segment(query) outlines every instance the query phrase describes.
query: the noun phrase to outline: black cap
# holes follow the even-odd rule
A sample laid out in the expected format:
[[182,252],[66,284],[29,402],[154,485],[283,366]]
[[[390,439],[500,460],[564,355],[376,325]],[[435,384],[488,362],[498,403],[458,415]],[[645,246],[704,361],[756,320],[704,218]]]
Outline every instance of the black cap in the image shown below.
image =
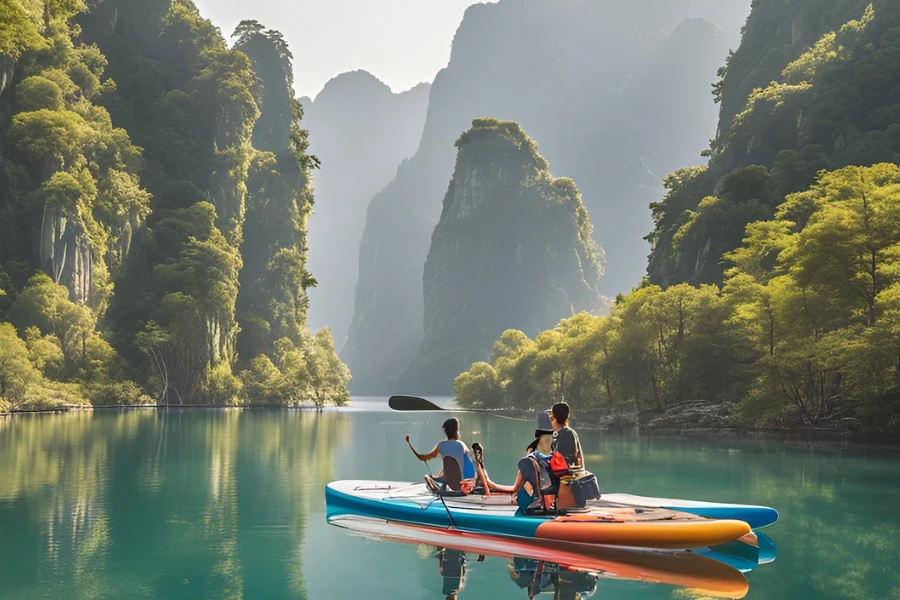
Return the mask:
[[537,428],[535,431],[535,438],[538,438],[542,435],[551,435],[554,433],[548,412],[541,412],[537,414]]

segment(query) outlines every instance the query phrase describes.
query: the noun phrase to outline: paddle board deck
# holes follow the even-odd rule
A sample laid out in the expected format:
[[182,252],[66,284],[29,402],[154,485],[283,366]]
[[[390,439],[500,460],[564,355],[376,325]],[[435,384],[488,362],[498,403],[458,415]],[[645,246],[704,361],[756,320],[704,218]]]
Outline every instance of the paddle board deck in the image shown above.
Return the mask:
[[775,509],[764,506],[722,503],[647,497],[621,493],[604,493],[599,500],[588,501],[588,505],[613,505],[664,508],[676,511],[689,513],[704,517],[716,519],[734,519],[746,522],[754,529],[763,528],[774,524],[778,519],[779,515]]

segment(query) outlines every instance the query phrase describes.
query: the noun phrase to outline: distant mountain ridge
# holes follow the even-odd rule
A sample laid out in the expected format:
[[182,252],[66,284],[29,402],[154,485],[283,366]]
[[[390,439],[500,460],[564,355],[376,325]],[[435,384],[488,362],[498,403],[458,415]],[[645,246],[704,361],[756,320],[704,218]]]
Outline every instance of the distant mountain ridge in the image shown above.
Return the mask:
[[317,287],[310,290],[309,320],[313,329],[329,326],[338,347],[342,345],[350,325],[359,259],[359,247],[369,202],[395,175],[399,164],[414,153],[419,144],[425,119],[430,83],[423,83],[397,95],[373,74],[359,70],[342,74],[330,80],[314,100],[303,97],[304,123],[310,131],[311,151],[323,161],[315,176],[316,202],[310,221],[309,250],[310,269],[318,282]]
[[[611,296],[639,282],[650,246],[642,239],[651,225],[648,204],[659,196],[663,174],[694,161],[698,150],[715,132],[716,114],[709,87],[726,56],[727,45],[720,28],[704,20],[678,25],[698,13],[691,1],[641,0],[629,3],[532,0],[503,0],[469,7],[455,37],[449,66],[437,75],[430,94],[428,113],[419,150],[398,170],[397,177],[372,199],[360,248],[360,266],[353,320],[341,355],[354,372],[353,387],[355,392],[378,393],[392,390],[393,380],[409,366],[421,342],[423,313],[422,280],[425,259],[454,164],[453,141],[477,118],[487,115],[519,122],[554,167],[554,175],[574,178],[594,222],[595,240],[607,250],[607,270],[602,289]],[[731,4],[735,13],[746,14],[750,7],[736,1]]]

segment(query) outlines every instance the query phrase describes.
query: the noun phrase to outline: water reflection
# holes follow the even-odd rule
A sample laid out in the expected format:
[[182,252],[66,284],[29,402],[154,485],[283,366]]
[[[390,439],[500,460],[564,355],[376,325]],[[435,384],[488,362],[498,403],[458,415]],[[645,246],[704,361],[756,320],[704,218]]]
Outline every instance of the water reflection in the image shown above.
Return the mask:
[[544,594],[552,595],[554,599],[579,600],[592,597],[601,579],[639,582],[674,586],[694,596],[725,598],[744,598],[750,587],[742,571],[751,571],[761,564],[774,560],[774,543],[762,533],[766,549],[762,558],[757,548],[739,542],[691,551],[647,551],[497,536],[395,522],[352,514],[331,514],[328,523],[353,535],[384,543],[418,545],[418,556],[436,557],[443,595],[449,600],[461,600],[465,588],[467,570],[473,557],[480,563],[487,556],[508,559],[506,573],[496,573],[497,577],[507,577],[530,598]]
[[[433,446],[445,414],[364,411],[360,405],[353,412],[135,410],[0,418],[0,596],[3,600],[147,598],[183,599],[234,598],[416,600],[447,597],[435,548],[454,548],[446,539],[428,540],[427,560],[415,560],[415,545],[360,540],[326,523],[323,487],[340,478],[421,481],[424,470],[402,440],[407,433],[416,446]],[[892,507],[900,504],[900,464],[895,453],[750,440],[648,439],[582,431],[580,435],[590,470],[599,476],[602,491],[763,504],[778,508],[782,520],[767,531],[778,543],[778,560],[760,535],[760,555],[721,548],[691,554],[624,557],[616,553],[588,557],[592,563],[578,566],[600,577],[593,598],[654,600],[739,593],[768,600],[815,597],[824,600],[900,598],[900,571],[893,566],[900,551],[900,518]],[[519,550],[497,558],[484,549],[466,548],[465,577],[460,579],[459,600],[523,598],[528,594],[510,575],[508,563],[516,556],[566,565],[558,556],[537,556]],[[523,444],[533,433],[533,424],[459,412],[464,440],[480,441],[488,450],[492,478],[511,483]],[[444,572],[452,579],[452,568],[444,554]]]
[[554,600],[580,600],[591,597],[597,589],[599,577],[590,573],[574,571],[557,564],[548,564],[538,561],[518,557],[511,560],[508,564],[509,575],[513,582],[520,588],[526,591],[529,599],[541,594],[552,594]]
[[25,415],[3,420],[0,435],[0,584],[3,599],[44,597],[85,599],[123,597],[243,599],[262,597],[306,598],[301,549],[312,499],[333,476],[334,446],[346,442],[348,426],[345,416],[293,411],[176,411],[132,410],[117,412],[81,412],[58,415]]

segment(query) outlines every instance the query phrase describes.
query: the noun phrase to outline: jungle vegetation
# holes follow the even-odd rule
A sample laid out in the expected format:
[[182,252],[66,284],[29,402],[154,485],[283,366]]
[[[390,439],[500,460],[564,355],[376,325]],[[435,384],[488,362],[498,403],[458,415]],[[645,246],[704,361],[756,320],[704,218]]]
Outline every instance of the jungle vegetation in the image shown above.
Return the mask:
[[[816,11],[816,0],[794,3],[755,2],[740,50],[730,58],[713,90],[727,123],[706,153],[709,164],[680,170],[666,178],[667,196],[652,207],[655,224],[647,276],[641,286],[617,298],[610,316],[576,315],[531,339],[517,330],[507,330],[495,344],[489,361],[477,363],[455,380],[456,397],[465,406],[538,408],[563,398],[577,410],[595,409],[615,415],[629,414],[640,424],[652,415],[688,402],[701,401],[729,407],[735,423],[784,427],[900,429],[900,166],[900,97],[896,74],[900,65],[900,6],[890,1],[833,3],[830,11]],[[788,48],[781,37],[771,35],[773,21],[786,20],[793,32],[825,30],[801,52]],[[770,71],[780,56],[779,80],[748,91],[746,82]],[[733,109],[743,96],[744,110]]]
[[346,402],[349,373],[337,357],[328,329],[314,333],[306,326],[307,290],[317,282],[306,268],[306,222],[313,204],[312,173],[319,160],[308,152],[308,133],[301,127],[302,107],[293,97],[291,53],[280,34],[250,20],[241,23],[233,35],[233,48],[189,0],[9,0],[0,7],[0,345],[0,411],[85,401],[95,404],[276,404]]

